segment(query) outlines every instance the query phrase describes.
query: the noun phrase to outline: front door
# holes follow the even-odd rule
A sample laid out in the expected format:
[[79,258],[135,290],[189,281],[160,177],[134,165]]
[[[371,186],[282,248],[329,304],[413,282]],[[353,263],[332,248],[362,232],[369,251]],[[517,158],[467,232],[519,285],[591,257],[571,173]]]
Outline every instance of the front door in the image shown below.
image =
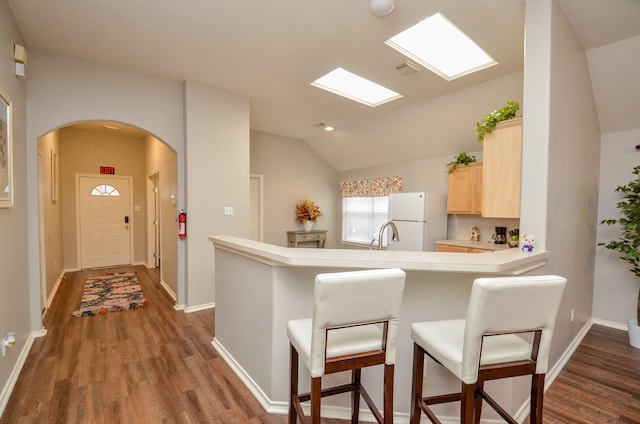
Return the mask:
[[131,177],[79,176],[77,201],[79,206],[79,264],[83,268],[108,267],[118,265],[131,265],[131,238],[132,230],[131,195]]

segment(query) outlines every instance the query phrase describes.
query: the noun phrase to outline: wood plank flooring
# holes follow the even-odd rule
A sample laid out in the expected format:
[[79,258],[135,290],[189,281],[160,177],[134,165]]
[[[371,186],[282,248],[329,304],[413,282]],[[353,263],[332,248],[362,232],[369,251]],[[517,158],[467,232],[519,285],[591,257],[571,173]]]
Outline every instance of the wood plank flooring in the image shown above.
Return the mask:
[[[250,423],[285,424],[286,416],[267,414],[213,348],[214,310],[208,310],[187,314],[173,309],[173,301],[158,284],[157,272],[140,266],[108,270],[113,272],[134,270],[149,302],[148,307],[92,317],[73,317],[70,313],[79,307],[85,276],[103,271],[80,271],[67,274],[44,322],[49,334],[35,341],[10,399],[0,420],[0,424],[53,423],[230,423]],[[545,397],[545,424],[566,423],[640,423],[640,350],[629,347],[626,332],[594,326]],[[323,424],[344,424],[342,420],[324,420]]]

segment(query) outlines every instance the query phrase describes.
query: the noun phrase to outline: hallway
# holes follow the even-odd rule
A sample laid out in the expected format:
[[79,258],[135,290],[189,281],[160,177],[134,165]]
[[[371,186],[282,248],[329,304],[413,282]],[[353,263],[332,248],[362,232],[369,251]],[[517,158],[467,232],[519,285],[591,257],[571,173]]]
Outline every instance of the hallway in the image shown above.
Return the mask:
[[85,275],[99,273],[103,270],[68,272],[43,323],[49,334],[36,339],[0,422],[4,424],[33,423],[268,423],[274,422],[253,397],[212,347],[214,316],[213,309],[188,314],[173,309],[173,301],[158,284],[157,270],[149,270],[143,266],[109,269],[109,272],[134,270],[149,303],[147,307],[91,317],[73,317],[70,313],[79,307]]

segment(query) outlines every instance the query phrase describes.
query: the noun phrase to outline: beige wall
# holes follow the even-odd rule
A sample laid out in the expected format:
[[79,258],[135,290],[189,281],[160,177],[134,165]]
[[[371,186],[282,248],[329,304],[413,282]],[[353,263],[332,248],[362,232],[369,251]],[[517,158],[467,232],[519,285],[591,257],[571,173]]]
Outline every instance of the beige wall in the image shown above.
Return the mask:
[[[178,241],[175,219],[178,213],[177,198],[178,189],[177,174],[177,155],[171,148],[154,137],[148,136],[145,142],[145,174],[147,178],[154,174],[159,174],[159,189],[161,232],[161,279],[176,295],[178,291],[178,253],[177,249]],[[147,202],[148,211],[152,206],[151,202]],[[175,196],[176,201],[172,201],[172,196]],[[148,267],[153,265],[147,261]],[[147,223],[146,229],[151,228]]]
[[264,223],[263,236],[266,243],[283,246],[287,246],[286,230],[303,230],[302,225],[295,220],[295,205],[307,196],[317,203],[323,214],[313,228],[327,230],[327,247],[335,247],[340,239],[340,227],[335,223],[339,222],[337,202],[338,189],[335,171],[323,161],[302,141],[258,132],[251,132],[251,174],[263,174],[264,204],[263,218]]
[[[40,313],[38,308],[31,313],[29,286],[29,265],[27,261],[27,255],[30,232],[27,225],[27,205],[26,122],[27,102],[26,81],[17,79],[14,73],[13,50],[14,43],[23,44],[19,31],[6,2],[0,1],[0,89],[12,100],[13,160],[13,173],[14,207],[0,209],[0,336],[4,336],[7,332],[16,332],[16,345],[7,351],[7,355],[0,358],[0,408],[8,399],[9,393],[4,390],[14,368],[18,362],[23,349],[30,333],[32,319],[39,319]],[[35,296],[39,300],[39,276],[38,274]],[[37,244],[37,229],[35,233]]]
[[[178,242],[186,244],[187,257],[186,296],[186,308],[212,306],[215,300],[213,249],[208,237],[217,234],[228,234],[248,238],[249,229],[249,101],[246,97],[192,82],[186,82],[184,86],[185,98],[185,128],[186,186],[187,238]],[[224,207],[233,207],[233,215],[224,215]]]
[[46,281],[46,287],[47,307],[51,300],[52,291],[58,279],[62,275],[64,268],[63,252],[62,203],[61,198],[53,202],[52,195],[52,155],[56,154],[59,159],[61,154],[59,131],[54,131],[38,139],[39,168],[41,172],[39,176],[39,197],[42,216],[42,226],[47,229],[41,236],[44,243],[44,277]]
[[[600,133],[586,55],[556,0],[542,0],[526,3],[527,28],[525,49],[527,53],[524,107],[523,191],[521,231],[536,234],[536,244],[552,252],[547,265],[533,272],[537,274],[558,274],[567,278],[568,282],[558,316],[550,358],[551,365],[556,362],[592,316],[593,278],[596,243],[595,237],[599,171]],[[575,310],[575,320],[571,321],[571,309]]]
[[118,135],[67,128],[62,128],[60,132],[60,142],[61,146],[60,165],[61,196],[63,216],[62,222],[64,235],[63,245],[64,253],[64,268],[73,269],[81,266],[78,262],[76,215],[76,174],[90,174],[99,175],[99,169],[100,165],[116,167],[116,176],[128,176],[133,177],[133,186],[132,205],[134,210],[132,220],[134,232],[133,237],[134,249],[132,257],[134,263],[145,263],[146,243],[145,233],[146,221],[146,198],[145,151],[145,142],[143,138]]

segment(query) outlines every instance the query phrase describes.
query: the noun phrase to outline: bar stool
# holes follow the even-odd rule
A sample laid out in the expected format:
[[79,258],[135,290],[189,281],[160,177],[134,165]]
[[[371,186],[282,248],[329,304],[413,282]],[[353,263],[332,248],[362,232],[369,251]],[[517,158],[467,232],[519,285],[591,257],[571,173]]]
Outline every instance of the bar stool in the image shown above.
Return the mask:
[[[298,416],[305,423],[301,402],[310,401],[311,423],[320,424],[321,398],[351,391],[352,423],[359,423],[359,401],[361,395],[379,423],[391,424],[393,420],[393,384],[398,322],[406,276],[404,271],[397,269],[380,269],[320,274],[315,277],[313,318],[289,321],[287,330],[290,343],[290,379],[289,424],[296,424]],[[361,369],[366,367],[384,364],[384,403],[382,416],[361,382]],[[352,370],[351,383],[322,390],[322,376],[346,370]],[[311,389],[309,393],[298,393],[298,365],[300,357],[311,373]]]
[[[519,277],[479,278],[474,281],[465,319],[412,323],[411,336],[414,342],[413,374],[410,424],[419,424],[422,410],[433,423],[441,423],[428,405],[460,401],[460,423],[480,423],[483,399],[506,421],[514,424],[518,423],[483,389],[485,381],[525,375],[532,375],[531,386],[530,423],[542,423],[544,380],[548,365],[549,350],[557,314],[566,282],[565,278],[554,276],[527,276]],[[462,389],[460,393],[423,397],[423,371],[425,354],[446,368],[462,382]],[[532,344],[519,336],[526,333],[533,334]]]

